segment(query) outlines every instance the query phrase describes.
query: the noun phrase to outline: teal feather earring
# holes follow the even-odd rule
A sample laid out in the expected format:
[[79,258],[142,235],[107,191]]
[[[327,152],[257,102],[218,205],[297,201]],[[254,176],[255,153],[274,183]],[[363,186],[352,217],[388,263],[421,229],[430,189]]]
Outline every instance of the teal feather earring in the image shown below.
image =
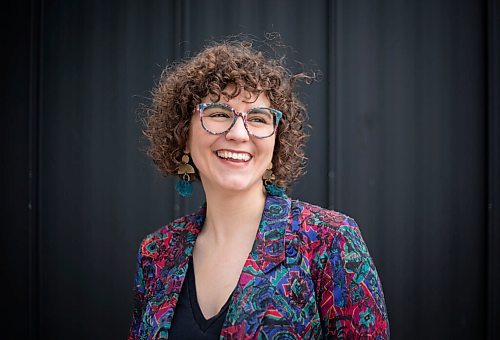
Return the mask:
[[182,157],[182,164],[180,164],[177,174],[183,177],[176,184],[175,188],[178,193],[183,197],[190,197],[192,194],[192,182],[191,175],[194,175],[195,171],[192,165],[189,164],[190,159],[188,154],[184,154]]

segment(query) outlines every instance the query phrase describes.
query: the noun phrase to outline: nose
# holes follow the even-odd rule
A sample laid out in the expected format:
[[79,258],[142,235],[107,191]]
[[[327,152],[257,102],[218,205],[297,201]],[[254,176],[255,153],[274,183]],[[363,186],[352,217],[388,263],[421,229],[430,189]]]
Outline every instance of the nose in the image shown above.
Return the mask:
[[232,127],[226,134],[226,139],[230,139],[238,141],[248,141],[249,139],[249,135],[247,130],[244,124],[243,118],[242,116],[238,116],[236,120],[236,121]]

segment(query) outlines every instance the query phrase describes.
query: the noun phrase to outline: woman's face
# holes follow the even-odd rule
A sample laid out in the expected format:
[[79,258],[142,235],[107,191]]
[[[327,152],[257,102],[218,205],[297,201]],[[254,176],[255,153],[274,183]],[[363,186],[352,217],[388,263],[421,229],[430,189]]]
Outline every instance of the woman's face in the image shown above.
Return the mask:
[[[192,159],[199,172],[205,191],[212,190],[221,190],[231,192],[253,191],[262,190],[262,176],[272,159],[275,142],[276,133],[267,138],[259,139],[249,135],[240,116],[232,128],[224,134],[214,135],[205,131],[201,124],[198,111],[192,117],[189,130],[189,135],[185,151],[190,153]],[[253,108],[260,107],[270,107],[271,103],[265,94],[255,95],[242,91],[239,96],[228,100],[222,94],[219,102],[230,106],[239,112],[247,112]],[[210,97],[205,97],[202,102],[207,103],[211,102]],[[232,88],[228,87],[225,91],[231,93]]]

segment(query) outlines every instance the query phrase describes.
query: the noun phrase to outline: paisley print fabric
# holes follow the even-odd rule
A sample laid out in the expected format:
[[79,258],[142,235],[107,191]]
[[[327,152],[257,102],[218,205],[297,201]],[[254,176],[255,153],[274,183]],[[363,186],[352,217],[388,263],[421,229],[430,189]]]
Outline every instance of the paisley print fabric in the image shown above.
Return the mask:
[[[221,339],[366,339],[389,339],[388,318],[381,284],[376,269],[356,223],[353,219],[345,215],[286,197],[268,196],[254,244],[244,266],[230,304],[221,334]],[[175,308],[197,236],[203,224],[206,211],[203,207],[199,212],[180,218],[146,237],[140,245],[135,286],[135,303],[129,339],[167,339]]]

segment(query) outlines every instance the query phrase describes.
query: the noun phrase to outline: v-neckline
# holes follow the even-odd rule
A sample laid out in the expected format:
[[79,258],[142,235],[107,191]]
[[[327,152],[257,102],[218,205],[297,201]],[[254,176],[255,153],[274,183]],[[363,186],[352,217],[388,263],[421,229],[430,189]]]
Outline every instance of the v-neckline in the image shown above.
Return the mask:
[[234,291],[230,294],[227,300],[218,313],[208,319],[206,319],[200,308],[198,301],[196,287],[195,274],[193,256],[190,256],[189,261],[187,277],[188,283],[188,293],[192,311],[193,311],[193,315],[196,322],[200,328],[204,332],[221,317],[225,316],[231,301]]

